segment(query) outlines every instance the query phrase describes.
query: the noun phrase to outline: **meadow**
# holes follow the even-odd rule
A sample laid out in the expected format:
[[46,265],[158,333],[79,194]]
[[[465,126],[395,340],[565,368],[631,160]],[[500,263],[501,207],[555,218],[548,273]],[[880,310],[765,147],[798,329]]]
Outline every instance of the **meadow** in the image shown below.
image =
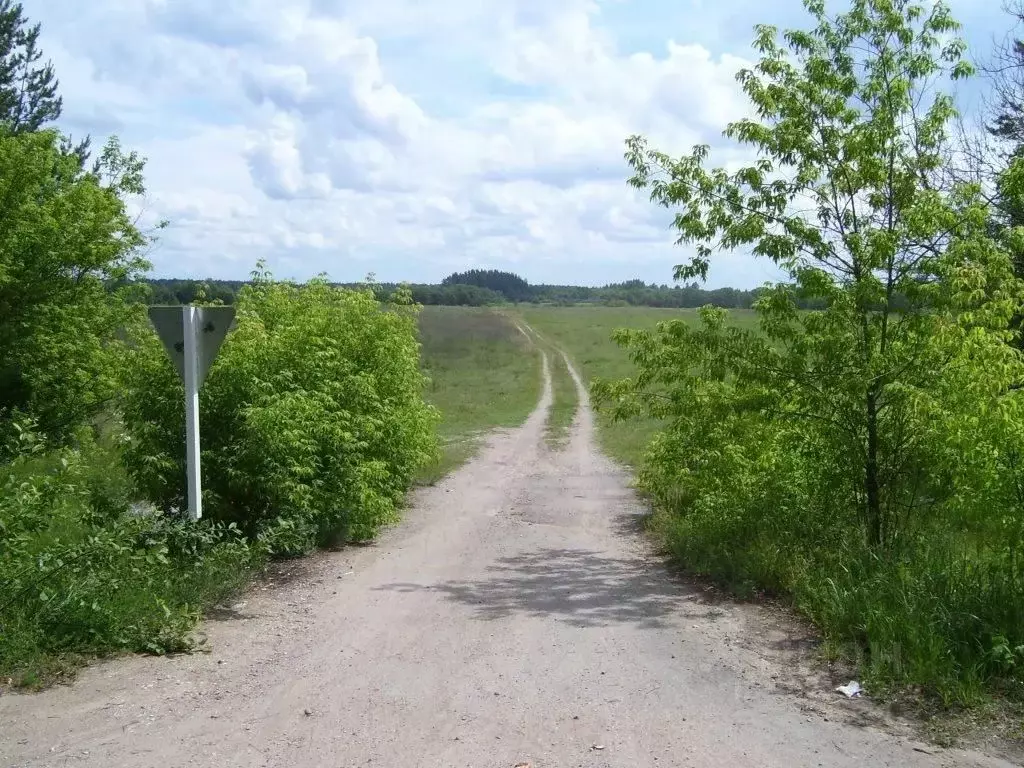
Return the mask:
[[487,308],[431,306],[423,308],[419,320],[422,369],[429,379],[426,395],[428,402],[440,411],[441,419],[438,429],[440,452],[438,459],[422,469],[418,481],[427,484],[434,483],[470,457],[476,449],[480,438],[490,429],[515,426],[523,422],[536,405],[541,389],[541,366],[539,353],[531,341],[519,331],[511,317]]
[[[534,330],[566,352],[587,384],[596,379],[620,379],[634,376],[636,368],[629,358],[627,350],[612,341],[612,334],[616,329],[629,328],[652,330],[661,322],[680,319],[694,325],[698,319],[698,309],[667,309],[648,307],[615,307],[591,306],[545,307],[522,305],[517,310]],[[640,462],[645,448],[660,426],[660,421],[644,418],[623,422],[613,422],[605,413],[597,411],[598,433],[602,449],[611,457],[629,467],[636,467]],[[739,327],[750,328],[757,327],[754,312],[747,310],[732,310],[729,321]]]
[[[631,376],[635,369],[626,351],[613,342],[611,333],[620,328],[653,328],[661,321],[680,318],[695,323],[697,311],[640,307],[542,307],[522,305],[514,309],[424,306],[419,319],[423,371],[430,377],[426,399],[441,412],[439,459],[424,469],[419,481],[432,484],[469,458],[488,429],[520,425],[538,403],[541,384],[541,349],[548,355],[554,398],[546,426],[547,441],[554,450],[564,444],[577,409],[576,390],[561,354],[564,350],[587,385],[596,378],[616,379]],[[660,424],[651,419],[617,423],[598,412],[601,447],[615,459],[629,466],[637,466],[646,445]],[[741,310],[736,312],[735,323],[753,325],[753,313]],[[520,317],[535,333],[527,338],[516,326]]]

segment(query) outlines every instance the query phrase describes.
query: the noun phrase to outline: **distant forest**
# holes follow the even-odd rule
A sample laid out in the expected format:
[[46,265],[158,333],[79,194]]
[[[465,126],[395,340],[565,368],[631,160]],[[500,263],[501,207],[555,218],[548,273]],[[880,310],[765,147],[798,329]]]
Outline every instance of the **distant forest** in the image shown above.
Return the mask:
[[[439,284],[409,284],[414,300],[425,305],[482,306],[510,303],[532,303],[562,305],[646,306],[672,308],[691,308],[709,305],[732,309],[750,308],[760,293],[760,289],[742,290],[731,288],[704,289],[696,283],[675,286],[647,284],[638,279],[596,287],[561,285],[532,285],[516,274],[504,271],[475,269],[449,275]],[[230,305],[245,282],[228,280],[150,279],[144,281],[151,289],[150,302],[154,304],[184,304],[196,301],[219,301]],[[386,299],[399,285],[392,283],[372,283],[372,287],[381,299]],[[345,283],[350,287],[366,287],[366,283]]]

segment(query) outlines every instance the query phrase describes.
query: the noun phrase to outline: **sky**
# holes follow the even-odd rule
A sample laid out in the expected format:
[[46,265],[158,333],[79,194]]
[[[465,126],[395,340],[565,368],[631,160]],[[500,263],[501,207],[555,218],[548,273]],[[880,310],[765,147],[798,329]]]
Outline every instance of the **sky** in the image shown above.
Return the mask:
[[[277,277],[303,279],[324,272],[337,281],[359,281],[372,273],[381,281],[436,282],[449,273],[469,268],[508,269],[535,283],[602,284],[636,278],[671,284],[673,265],[688,260],[688,250],[673,243],[672,213],[626,185],[629,169],[622,157],[626,137],[641,132],[662,150],[681,155],[696,143],[709,143],[717,165],[742,157],[721,135],[724,125],[747,111],[733,75],[752,60],[752,25],[807,26],[800,0],[88,0],[23,0],[26,16],[43,24],[40,45],[55,66],[65,104],[60,127],[76,137],[89,133],[97,144],[112,134],[147,158],[143,221],[169,220],[149,255],[156,277],[245,278],[261,258]],[[982,56],[1009,26],[997,0],[951,0],[973,52]],[[708,285],[752,288],[778,276],[770,263],[737,253],[717,255]],[[980,83],[960,92],[967,106],[976,102]]]

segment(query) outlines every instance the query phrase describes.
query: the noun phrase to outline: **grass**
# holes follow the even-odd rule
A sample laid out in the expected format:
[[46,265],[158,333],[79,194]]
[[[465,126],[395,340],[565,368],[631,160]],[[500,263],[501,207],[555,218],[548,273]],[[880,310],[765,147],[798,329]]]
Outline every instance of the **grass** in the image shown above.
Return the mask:
[[[659,322],[676,319],[694,323],[698,322],[698,310],[665,309],[645,307],[621,307],[578,306],[574,307],[521,307],[520,313],[535,330],[567,352],[585,382],[589,384],[595,378],[616,379],[634,376],[635,367],[624,350],[612,341],[611,334],[618,328],[653,329]],[[627,466],[634,467],[639,464],[645,447],[661,425],[656,420],[646,419],[615,423],[599,412],[597,418],[599,440],[605,453]],[[743,327],[754,327],[756,321],[753,311],[738,310],[731,313],[734,322]]]
[[574,419],[578,405],[576,389],[564,357],[559,350],[552,348],[549,354],[553,391],[553,399],[546,423],[546,443],[553,449],[559,449],[567,443],[569,430]]
[[577,410],[578,400],[575,384],[570,374],[567,362],[560,347],[538,333],[532,326],[526,326],[534,341],[547,355],[552,383],[552,400],[545,426],[545,440],[550,449],[557,450],[567,444],[569,431]]
[[431,485],[468,459],[476,449],[480,437],[490,429],[520,425],[537,404],[541,387],[540,356],[531,340],[519,330],[512,318],[489,308],[427,306],[423,309],[420,319],[423,367],[431,380],[427,395],[428,400],[441,411],[442,419],[439,428],[442,450],[438,461],[422,470],[420,482]]

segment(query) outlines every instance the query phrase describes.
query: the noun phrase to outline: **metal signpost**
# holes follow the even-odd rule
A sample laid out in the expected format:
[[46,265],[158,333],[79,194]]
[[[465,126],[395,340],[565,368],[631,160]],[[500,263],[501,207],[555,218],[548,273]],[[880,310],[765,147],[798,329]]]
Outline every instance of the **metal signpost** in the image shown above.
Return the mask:
[[149,308],[149,317],[158,335],[184,382],[185,393],[186,451],[188,498],[188,511],[191,519],[198,520],[202,515],[200,459],[199,408],[199,390],[235,316],[234,307],[199,307],[187,306],[153,306]]

